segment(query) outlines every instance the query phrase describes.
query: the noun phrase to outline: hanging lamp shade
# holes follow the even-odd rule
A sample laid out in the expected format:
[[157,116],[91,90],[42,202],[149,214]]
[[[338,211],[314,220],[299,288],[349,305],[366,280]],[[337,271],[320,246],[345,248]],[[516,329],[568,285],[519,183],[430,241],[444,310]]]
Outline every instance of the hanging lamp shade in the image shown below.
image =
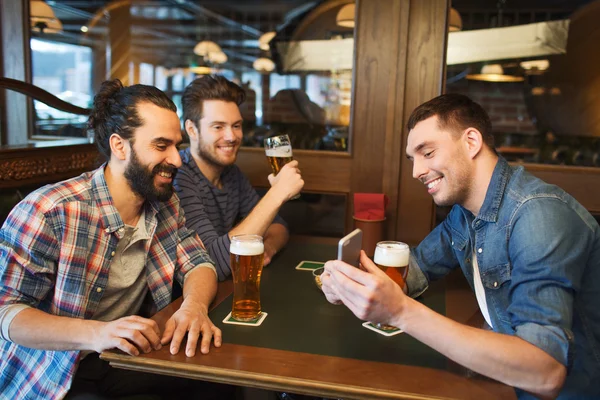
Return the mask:
[[256,59],[253,64],[253,68],[258,71],[261,72],[270,72],[274,70],[275,69],[275,65],[273,61],[268,58],[262,57],[257,59]]
[[44,2],[40,0],[30,0],[30,17],[33,21],[34,18],[37,21],[44,21],[48,22],[49,21],[56,20],[56,17],[52,9],[49,5]]
[[228,58],[226,54],[222,51],[218,52],[210,52],[208,55],[208,61],[215,64],[223,64],[227,62]]
[[482,67],[480,74],[469,74],[465,77],[470,80],[482,81],[493,82],[520,82],[525,80],[522,76],[508,75],[504,74],[504,70],[500,64],[489,64]]
[[260,49],[266,51],[270,49],[269,42],[275,37],[276,33],[277,32],[271,31],[267,32],[260,36],[258,40],[259,46]]
[[53,21],[43,22],[38,22],[34,25],[32,21],[32,28],[31,26],[32,31],[43,33],[59,33],[63,32],[63,24],[57,19]]
[[56,17],[51,7],[43,1],[37,0],[30,0],[30,25],[33,31],[47,33],[60,33],[63,29],[62,23]]
[[351,3],[344,6],[340,9],[336,17],[336,21],[337,25],[350,28],[354,28],[355,24],[355,4]]
[[462,25],[462,19],[459,12],[454,8],[450,8],[449,23],[449,32],[453,32],[460,31],[462,30],[463,23]]
[[211,53],[215,53],[222,52],[222,50],[219,45],[212,41],[202,41],[198,43],[197,43],[193,51],[196,55],[203,56],[207,56]]

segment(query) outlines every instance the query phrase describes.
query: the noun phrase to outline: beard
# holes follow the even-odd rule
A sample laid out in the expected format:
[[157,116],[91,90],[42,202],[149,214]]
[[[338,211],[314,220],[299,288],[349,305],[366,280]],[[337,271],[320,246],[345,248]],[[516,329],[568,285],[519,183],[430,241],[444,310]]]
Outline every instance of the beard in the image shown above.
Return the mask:
[[177,172],[177,168],[164,164],[158,164],[150,171],[149,167],[142,164],[137,156],[136,152],[132,150],[132,155],[131,160],[125,170],[124,175],[131,188],[136,194],[145,199],[151,201],[167,201],[172,197],[174,190],[172,183],[157,186],[154,180],[155,176],[161,172],[171,173],[171,177],[173,180]]
[[[213,147],[209,144],[203,141],[203,140],[200,136],[197,147],[197,153],[200,158],[206,162],[216,167],[223,168],[233,164],[237,159],[237,155],[239,151],[239,146],[236,150],[235,156],[232,162],[220,160],[217,155]],[[239,144],[236,142],[228,142],[235,146]]]

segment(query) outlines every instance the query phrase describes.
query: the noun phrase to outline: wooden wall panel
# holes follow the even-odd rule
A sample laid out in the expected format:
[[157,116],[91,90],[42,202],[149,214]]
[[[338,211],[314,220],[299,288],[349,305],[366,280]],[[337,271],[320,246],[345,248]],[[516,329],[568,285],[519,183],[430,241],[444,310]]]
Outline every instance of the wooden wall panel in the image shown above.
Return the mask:
[[[350,177],[351,159],[348,154],[323,151],[293,150],[294,159],[298,160],[300,169],[305,183],[304,190],[312,192],[335,193],[348,193],[350,185]],[[267,176],[272,173],[263,148],[242,148],[238,156],[237,164],[255,187],[269,187]]]
[[554,184],[560,187],[571,195],[593,214],[600,215],[600,169],[587,167],[573,167],[557,166],[537,164],[524,164],[527,171],[548,183]]

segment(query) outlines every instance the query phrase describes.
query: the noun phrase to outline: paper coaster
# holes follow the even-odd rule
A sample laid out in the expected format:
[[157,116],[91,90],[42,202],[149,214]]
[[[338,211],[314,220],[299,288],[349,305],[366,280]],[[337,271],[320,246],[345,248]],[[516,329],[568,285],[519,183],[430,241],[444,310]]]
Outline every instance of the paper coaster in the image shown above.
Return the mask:
[[247,326],[260,326],[265,319],[269,313],[263,312],[260,313],[258,318],[254,320],[250,321],[239,321],[235,319],[232,317],[232,313],[230,312],[225,318],[222,322],[226,324],[231,324]]
[[295,269],[300,270],[312,271],[316,269],[320,268],[324,266],[324,262],[310,261],[301,261],[295,268]]
[[385,336],[393,336],[398,334],[403,333],[403,331],[397,328],[395,328],[391,330],[382,330],[376,327],[376,326],[369,322],[365,322],[361,325],[364,327]]

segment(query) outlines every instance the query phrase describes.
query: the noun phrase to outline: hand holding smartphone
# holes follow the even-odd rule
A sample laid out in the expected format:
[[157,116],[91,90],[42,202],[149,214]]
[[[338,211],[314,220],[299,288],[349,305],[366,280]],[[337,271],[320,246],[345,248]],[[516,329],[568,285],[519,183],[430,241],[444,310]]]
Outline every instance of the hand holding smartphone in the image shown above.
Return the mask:
[[358,268],[359,266],[360,255],[360,251],[362,247],[362,232],[359,228],[354,230],[340,240],[338,244],[338,254],[337,259],[345,262]]

